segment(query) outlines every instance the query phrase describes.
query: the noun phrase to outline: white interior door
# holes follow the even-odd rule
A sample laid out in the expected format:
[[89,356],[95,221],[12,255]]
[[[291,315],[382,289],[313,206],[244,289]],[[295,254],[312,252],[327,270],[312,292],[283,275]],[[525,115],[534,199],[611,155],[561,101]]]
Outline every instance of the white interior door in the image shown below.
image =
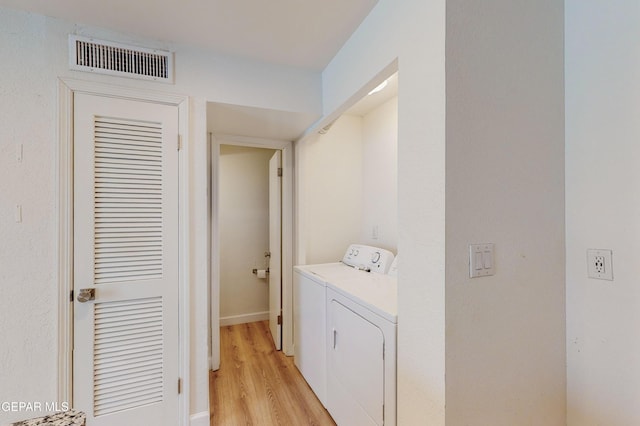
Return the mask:
[[[74,100],[74,326],[73,387],[74,407],[87,413],[87,426],[119,425],[124,426],[151,425],[174,426],[178,424],[178,392],[179,212],[177,139],[178,135],[178,109],[174,106],[76,93]],[[87,294],[94,291],[95,300],[83,301]]]
[[281,187],[281,151],[277,150],[270,160],[269,165],[269,250],[271,255],[269,265],[269,304],[270,308],[269,323],[270,329],[275,346],[277,350],[282,350],[282,265],[282,243],[281,222],[282,218]]

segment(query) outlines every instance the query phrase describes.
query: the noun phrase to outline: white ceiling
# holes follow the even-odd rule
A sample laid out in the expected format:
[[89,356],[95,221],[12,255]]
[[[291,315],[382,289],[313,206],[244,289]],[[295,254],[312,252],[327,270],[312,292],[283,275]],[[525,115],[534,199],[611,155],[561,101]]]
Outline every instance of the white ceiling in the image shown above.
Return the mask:
[[228,135],[264,139],[291,141],[296,140],[319,116],[314,114],[298,113],[219,103],[209,102],[207,108],[207,123],[208,131],[218,136]]
[[323,69],[374,6],[378,0],[191,0],[184,1],[172,0],[0,0],[0,5],[64,19],[79,24],[96,26],[160,41],[194,45],[222,53],[273,63],[318,70]]
[[[252,138],[295,141],[320,117],[313,114],[297,113],[210,102],[207,109],[207,121],[208,131],[218,136],[226,135]],[[396,73],[387,79],[387,85],[380,91],[363,97],[347,110],[344,114],[363,116],[398,94],[398,74]]]
[[[95,26],[163,42],[193,45],[219,53],[271,63],[319,71],[325,67],[375,5],[378,0],[189,0],[185,1],[171,0],[0,0],[0,6],[32,12],[62,19],[82,25]],[[208,131],[219,134],[282,140],[295,140],[320,117],[316,115],[272,110],[209,102],[208,111]],[[389,97],[387,93],[370,96],[347,113],[362,115]]]

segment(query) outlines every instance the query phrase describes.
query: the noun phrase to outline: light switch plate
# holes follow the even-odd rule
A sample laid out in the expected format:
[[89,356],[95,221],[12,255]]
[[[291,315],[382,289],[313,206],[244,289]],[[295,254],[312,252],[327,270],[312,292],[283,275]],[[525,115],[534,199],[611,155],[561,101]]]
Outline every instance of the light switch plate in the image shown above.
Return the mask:
[[20,205],[16,205],[14,217],[15,217],[15,222],[17,223],[21,223],[22,221],[22,206]]
[[473,244],[469,245],[469,268],[470,278],[475,278],[479,277],[495,275],[495,260],[494,243],[484,243],[482,244]]
[[612,253],[612,250],[600,249],[587,249],[588,277],[590,278],[613,281]]

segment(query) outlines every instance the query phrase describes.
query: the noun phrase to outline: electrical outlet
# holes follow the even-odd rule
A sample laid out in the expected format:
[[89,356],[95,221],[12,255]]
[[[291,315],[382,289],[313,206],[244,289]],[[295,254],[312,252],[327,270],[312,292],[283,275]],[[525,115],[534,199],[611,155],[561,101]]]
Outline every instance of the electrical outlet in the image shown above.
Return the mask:
[[595,272],[599,273],[600,274],[604,274],[605,272],[605,257],[600,255],[596,255],[595,257],[594,255],[595,268]]
[[588,277],[590,278],[613,281],[612,250],[596,249],[587,249]]
[[375,240],[377,240],[379,237],[379,225],[373,225],[371,231],[371,238]]

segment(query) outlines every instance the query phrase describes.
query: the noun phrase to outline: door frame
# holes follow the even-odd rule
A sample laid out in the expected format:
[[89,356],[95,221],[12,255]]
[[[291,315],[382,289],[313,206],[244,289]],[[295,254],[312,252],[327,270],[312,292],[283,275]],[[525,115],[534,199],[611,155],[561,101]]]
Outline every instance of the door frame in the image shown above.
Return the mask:
[[[159,103],[178,107],[179,131],[183,141],[189,141],[189,97],[160,92],[61,77],[58,81],[58,147],[57,170],[58,181],[57,220],[59,225],[57,254],[59,291],[58,322],[58,403],[67,402],[72,406],[73,391],[72,387],[73,361],[73,304],[70,297],[73,284],[73,107],[74,94],[79,93]],[[179,207],[179,242],[180,246],[179,267],[179,375],[182,380],[182,391],[179,397],[179,420],[181,426],[189,425],[190,356],[189,299],[189,255],[189,193],[188,174],[189,144],[184,142],[179,153],[179,174],[180,184]]]
[[211,295],[210,299],[211,309],[210,331],[211,335],[211,355],[210,366],[213,371],[220,368],[220,247],[219,216],[219,175],[220,145],[231,145],[281,150],[283,174],[282,187],[282,313],[283,317],[282,332],[282,351],[289,356],[293,356],[293,267],[294,245],[294,146],[292,141],[277,140],[233,135],[213,134],[211,138],[211,234]]

